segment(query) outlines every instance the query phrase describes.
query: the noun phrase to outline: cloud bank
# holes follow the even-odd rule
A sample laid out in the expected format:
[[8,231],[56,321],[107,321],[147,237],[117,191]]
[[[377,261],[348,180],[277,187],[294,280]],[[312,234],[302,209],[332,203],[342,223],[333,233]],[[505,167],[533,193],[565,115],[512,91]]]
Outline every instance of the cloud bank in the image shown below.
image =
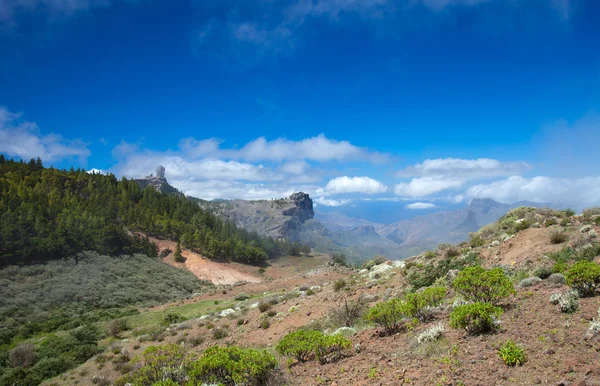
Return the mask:
[[22,114],[10,112],[6,107],[0,106],[0,153],[4,153],[10,156],[25,159],[40,157],[44,161],[58,161],[64,159],[78,158],[79,163],[85,164],[90,154],[86,144],[78,140],[66,140],[62,136],[53,133],[42,135],[38,126],[36,123],[22,119]]

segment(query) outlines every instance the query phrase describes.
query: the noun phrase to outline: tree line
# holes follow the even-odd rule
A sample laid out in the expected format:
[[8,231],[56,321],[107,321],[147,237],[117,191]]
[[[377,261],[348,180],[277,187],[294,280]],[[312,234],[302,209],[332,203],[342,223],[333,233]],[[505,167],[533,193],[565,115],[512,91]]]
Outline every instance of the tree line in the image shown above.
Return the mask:
[[9,159],[0,154],[0,265],[37,263],[69,256],[76,256],[80,251],[91,250],[110,256],[137,253],[158,256],[157,246],[145,237],[136,236],[133,232],[141,232],[149,236],[166,238],[179,241],[184,246],[210,257],[215,257],[252,264],[258,264],[284,253],[296,252],[297,245],[262,236],[236,227],[233,223],[224,221],[183,195],[162,193],[151,188],[143,189],[134,180],[118,179],[113,175],[91,174],[82,169],[63,170],[44,167],[41,159],[33,159],[28,162]]

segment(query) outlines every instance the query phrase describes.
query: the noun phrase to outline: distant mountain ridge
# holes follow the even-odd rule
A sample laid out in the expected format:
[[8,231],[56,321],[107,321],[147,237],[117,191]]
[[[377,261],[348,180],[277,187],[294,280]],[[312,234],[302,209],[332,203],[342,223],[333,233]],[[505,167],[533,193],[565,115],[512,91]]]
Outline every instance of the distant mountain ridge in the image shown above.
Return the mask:
[[270,200],[219,200],[207,201],[199,200],[199,205],[208,209],[220,217],[232,221],[239,227],[271,237],[301,242],[320,252],[334,252],[341,251],[356,259],[369,258],[376,254],[381,254],[393,259],[405,258],[434,247],[441,242],[459,242],[467,239],[469,234],[494,221],[513,208],[520,206],[532,206],[539,207],[548,205],[523,201],[512,204],[504,204],[491,199],[473,199],[467,207],[456,210],[436,212],[389,224],[382,224],[333,212],[315,212],[312,200],[308,194],[300,192],[284,199]]

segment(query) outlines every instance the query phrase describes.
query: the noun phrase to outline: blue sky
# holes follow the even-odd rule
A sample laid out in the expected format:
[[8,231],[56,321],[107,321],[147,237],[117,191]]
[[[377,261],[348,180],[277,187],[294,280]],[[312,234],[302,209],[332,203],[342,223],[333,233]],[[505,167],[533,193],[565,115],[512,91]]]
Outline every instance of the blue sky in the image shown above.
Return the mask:
[[3,0],[0,13],[0,152],[16,158],[40,156],[55,167],[82,166],[136,178],[151,173],[158,164],[165,165],[169,181],[184,192],[202,198],[269,198],[307,190],[321,207],[355,205],[361,202],[392,201],[418,213],[468,202],[473,197],[491,197],[504,202],[523,200],[564,203],[578,208],[600,204],[600,157],[595,147],[600,137],[600,3],[593,0],[341,0],[246,1],[148,0]]

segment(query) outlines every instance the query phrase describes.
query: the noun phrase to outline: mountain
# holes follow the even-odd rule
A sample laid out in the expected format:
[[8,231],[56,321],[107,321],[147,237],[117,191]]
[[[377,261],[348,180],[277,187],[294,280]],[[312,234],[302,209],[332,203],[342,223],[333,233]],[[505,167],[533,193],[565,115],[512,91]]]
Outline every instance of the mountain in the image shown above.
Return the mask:
[[270,200],[225,200],[207,201],[199,200],[198,204],[202,207],[210,210],[218,216],[234,223],[238,226],[247,230],[278,239],[285,239],[291,241],[299,241],[303,224],[314,217],[313,203],[308,194],[301,192],[292,194],[289,198]]
[[381,227],[378,231],[381,235],[399,244],[400,253],[403,257],[411,255],[416,251],[430,249],[442,242],[457,242],[467,239],[470,232],[476,231],[480,228],[495,221],[511,209],[522,206],[542,207],[550,205],[523,201],[512,204],[504,204],[488,198],[484,199],[473,199],[467,207],[452,211],[442,211],[401,221]]
[[199,201],[200,205],[212,211],[220,217],[234,222],[237,226],[267,236],[300,242],[309,245],[315,250],[326,253],[343,252],[351,258],[358,260],[363,260],[379,254],[395,259],[405,258],[434,247],[441,242],[459,242],[467,239],[469,233],[476,231],[483,226],[493,222],[513,208],[521,206],[548,206],[524,201],[511,204],[504,204],[491,199],[475,199],[466,207],[455,210],[441,211],[388,224],[377,223],[336,212],[314,211],[312,200],[306,193],[295,193],[290,198],[275,200],[259,200],[253,201],[239,200]]

